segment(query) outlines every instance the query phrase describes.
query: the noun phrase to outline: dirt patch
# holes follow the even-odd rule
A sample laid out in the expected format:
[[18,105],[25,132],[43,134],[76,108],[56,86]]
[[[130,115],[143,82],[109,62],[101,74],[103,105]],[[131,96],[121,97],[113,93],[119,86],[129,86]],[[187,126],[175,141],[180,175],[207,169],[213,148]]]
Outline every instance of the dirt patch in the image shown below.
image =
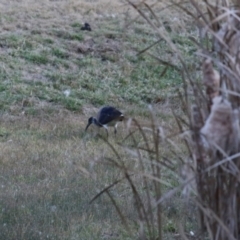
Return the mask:
[[95,57],[101,57],[103,61],[106,60],[115,60],[113,59],[117,57],[117,54],[121,52],[121,43],[117,40],[104,38],[99,41],[99,39],[93,38],[87,38],[87,39],[80,43],[78,42],[74,42],[70,44],[69,50],[79,54],[83,57],[85,55],[91,54]]

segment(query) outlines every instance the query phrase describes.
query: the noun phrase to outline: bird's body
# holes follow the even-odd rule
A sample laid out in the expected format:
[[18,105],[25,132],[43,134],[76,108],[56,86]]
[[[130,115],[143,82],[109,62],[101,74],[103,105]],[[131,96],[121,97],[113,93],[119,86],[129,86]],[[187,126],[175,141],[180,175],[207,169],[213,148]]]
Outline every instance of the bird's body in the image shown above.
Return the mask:
[[85,132],[91,124],[93,124],[99,127],[103,127],[107,130],[106,131],[108,135],[108,127],[110,126],[114,126],[114,132],[116,135],[118,122],[123,120],[124,119],[124,115],[117,109],[113,107],[109,106],[105,106],[100,109],[96,117],[90,117],[88,120],[88,124],[86,127]]
[[91,27],[89,23],[84,23],[84,26],[81,27],[81,30],[91,31]]

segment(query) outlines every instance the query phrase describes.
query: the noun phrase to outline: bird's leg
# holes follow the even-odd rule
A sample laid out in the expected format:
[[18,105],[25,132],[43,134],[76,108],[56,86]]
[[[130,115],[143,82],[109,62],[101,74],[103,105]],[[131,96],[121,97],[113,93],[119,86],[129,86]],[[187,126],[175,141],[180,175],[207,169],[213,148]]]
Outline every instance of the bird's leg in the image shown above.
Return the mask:
[[114,127],[114,133],[116,137],[117,130],[118,122],[117,122]]
[[109,129],[105,128],[107,135],[107,139],[108,137],[108,130]]
[[104,129],[105,129],[107,134],[107,139],[108,137],[108,130],[107,126],[103,125]]

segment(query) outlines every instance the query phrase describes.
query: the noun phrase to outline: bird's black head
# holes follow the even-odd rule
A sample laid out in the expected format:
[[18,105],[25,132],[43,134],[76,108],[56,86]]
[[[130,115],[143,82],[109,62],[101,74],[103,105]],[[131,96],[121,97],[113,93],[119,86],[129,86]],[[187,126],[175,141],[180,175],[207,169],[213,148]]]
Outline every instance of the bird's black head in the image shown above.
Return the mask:
[[90,125],[94,123],[94,119],[95,118],[91,117],[88,119],[88,123],[85,129],[85,132],[87,130]]

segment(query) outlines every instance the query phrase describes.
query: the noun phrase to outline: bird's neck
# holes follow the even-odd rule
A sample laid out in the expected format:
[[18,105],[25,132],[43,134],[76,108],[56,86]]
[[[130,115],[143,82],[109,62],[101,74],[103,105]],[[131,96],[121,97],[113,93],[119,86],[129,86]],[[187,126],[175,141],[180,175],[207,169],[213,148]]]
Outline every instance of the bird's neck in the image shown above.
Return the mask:
[[98,126],[101,127],[102,127],[102,124],[100,123],[99,122],[96,118],[93,118],[93,123]]

